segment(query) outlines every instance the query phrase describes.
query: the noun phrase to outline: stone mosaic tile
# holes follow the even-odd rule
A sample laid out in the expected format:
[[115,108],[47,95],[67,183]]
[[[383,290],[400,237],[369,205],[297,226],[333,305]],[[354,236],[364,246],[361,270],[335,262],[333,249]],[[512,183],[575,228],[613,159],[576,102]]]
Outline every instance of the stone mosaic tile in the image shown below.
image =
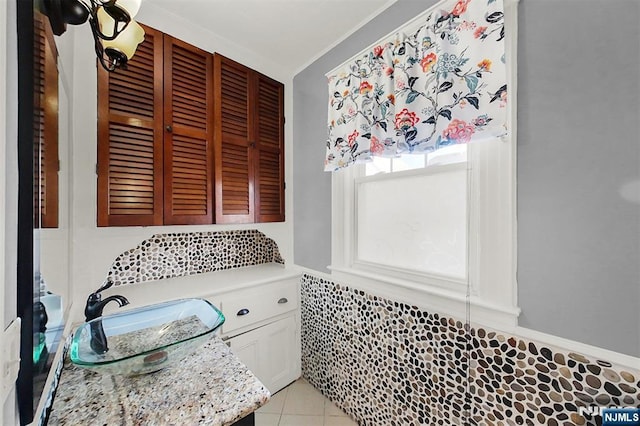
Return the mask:
[[226,269],[236,268],[274,262],[284,264],[276,243],[257,230],[239,230],[235,231],[157,234],[144,241],[135,248],[126,251],[117,257],[108,272],[107,279],[111,279],[116,286],[188,275],[192,275]]
[[140,277],[139,282],[156,280],[181,276],[186,275],[189,261],[188,254],[188,249],[190,238],[189,234],[158,234],[149,239],[144,241],[141,245],[140,268]]
[[188,252],[189,259],[191,260],[188,267],[188,275],[193,274],[197,274],[201,270],[215,271],[216,270],[224,269],[225,264],[233,264],[228,259],[228,249],[224,244],[225,239],[230,239],[231,235],[226,238],[224,234],[213,235],[206,233],[196,233],[191,236]]
[[142,247],[139,246],[133,249],[128,250],[116,257],[112,265],[107,277],[112,279],[116,285],[132,284],[141,281],[140,271]]
[[601,418],[581,413],[580,409],[592,406],[640,406],[640,370],[629,370],[602,360],[595,360],[562,348],[553,348],[540,343],[482,328],[475,328],[456,320],[309,275],[303,275],[301,289],[302,373],[307,380],[362,425],[380,426],[431,425],[548,425],[552,426],[601,425]]

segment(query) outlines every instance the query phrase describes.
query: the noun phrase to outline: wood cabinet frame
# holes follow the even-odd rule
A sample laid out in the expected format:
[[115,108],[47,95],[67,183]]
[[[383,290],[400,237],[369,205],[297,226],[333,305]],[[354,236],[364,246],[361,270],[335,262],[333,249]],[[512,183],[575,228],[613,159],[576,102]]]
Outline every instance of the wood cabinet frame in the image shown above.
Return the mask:
[[213,55],[145,25],[146,38],[128,65],[128,69],[109,73],[98,67],[98,226],[133,226],[228,223],[284,222],[284,85],[241,64],[217,54]]

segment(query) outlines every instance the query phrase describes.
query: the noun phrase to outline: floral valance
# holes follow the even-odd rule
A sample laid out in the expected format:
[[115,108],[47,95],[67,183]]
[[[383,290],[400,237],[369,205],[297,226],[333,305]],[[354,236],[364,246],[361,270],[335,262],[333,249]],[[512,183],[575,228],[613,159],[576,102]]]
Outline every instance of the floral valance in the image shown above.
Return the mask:
[[402,29],[328,75],[329,85],[329,136],[324,170],[333,171],[357,162],[367,161],[373,156],[396,156],[403,153],[425,153],[450,145],[497,137],[506,134],[507,111],[506,107],[507,95],[504,32],[504,8],[502,0],[460,0],[443,2],[405,30]]

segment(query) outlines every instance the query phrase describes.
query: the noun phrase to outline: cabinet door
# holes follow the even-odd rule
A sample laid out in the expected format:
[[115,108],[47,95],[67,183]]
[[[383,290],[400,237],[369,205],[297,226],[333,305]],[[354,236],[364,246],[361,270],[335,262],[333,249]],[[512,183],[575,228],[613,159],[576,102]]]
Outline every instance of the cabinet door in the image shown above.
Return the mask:
[[216,190],[216,223],[247,223],[284,221],[284,85],[216,53],[215,60],[215,111],[216,134],[215,138]]
[[163,67],[163,37],[161,32],[145,27],[145,39],[127,65],[127,69],[109,73],[98,66],[98,226],[155,225],[162,225],[163,221]]
[[36,185],[34,189],[34,228],[57,228],[59,208],[58,195],[58,173],[59,169],[58,152],[58,78],[56,45],[49,21],[44,15],[37,12],[34,15],[34,79],[35,83],[34,110],[34,181]]
[[297,339],[295,317],[292,315],[230,339],[229,344],[234,353],[256,376],[273,394],[283,388],[296,379],[298,362],[296,343]]
[[262,339],[265,349],[260,359],[261,370],[268,387],[273,393],[283,388],[296,379],[297,364],[296,337],[296,326],[294,317],[291,316],[263,327],[262,334]]
[[[261,376],[263,376],[259,362],[261,350],[261,333],[253,331],[238,336],[228,341],[228,343],[233,352],[249,369],[252,372],[262,381]],[[270,389],[264,381],[262,382]]]
[[164,224],[203,224],[212,223],[213,217],[213,123],[209,118],[213,113],[213,58],[209,53],[164,34],[164,194]]
[[254,110],[252,100],[254,91],[253,72],[248,68],[216,53],[214,60],[215,111],[214,115],[215,137],[215,175],[216,223],[254,223],[254,166],[251,151],[255,145],[255,133],[252,121]]
[[284,201],[284,85],[258,73],[257,80],[256,132],[257,148],[255,153],[257,157],[256,164],[256,180],[255,184],[256,202],[256,222],[277,222],[285,220]]

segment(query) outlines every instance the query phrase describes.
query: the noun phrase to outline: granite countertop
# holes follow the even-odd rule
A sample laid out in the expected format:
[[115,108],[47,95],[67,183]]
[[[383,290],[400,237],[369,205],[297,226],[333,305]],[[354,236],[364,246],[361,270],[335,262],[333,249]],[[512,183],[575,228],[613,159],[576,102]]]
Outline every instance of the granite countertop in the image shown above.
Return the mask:
[[215,336],[194,354],[185,358],[181,363],[150,374],[132,377],[107,375],[80,368],[72,364],[67,356],[65,361],[48,423],[50,425],[148,425],[175,424],[230,425],[253,412],[268,401],[270,393],[245,365],[236,357],[219,337]]

